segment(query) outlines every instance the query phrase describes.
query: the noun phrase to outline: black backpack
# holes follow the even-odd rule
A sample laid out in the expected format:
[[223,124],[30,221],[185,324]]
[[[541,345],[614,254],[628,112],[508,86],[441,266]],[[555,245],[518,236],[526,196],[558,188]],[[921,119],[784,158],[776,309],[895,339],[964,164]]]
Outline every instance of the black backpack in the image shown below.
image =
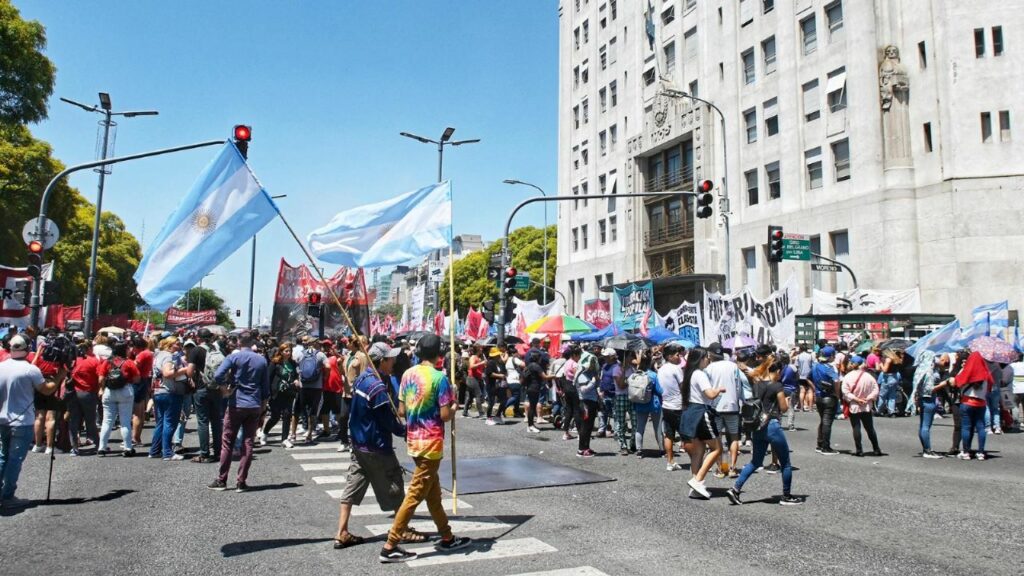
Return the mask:
[[751,398],[744,398],[741,407],[741,422],[743,429],[750,432],[760,430],[767,426],[771,416],[765,412],[763,402],[764,395],[767,390],[767,386],[762,381],[758,381],[753,384]]
[[127,385],[127,380],[124,375],[122,370],[125,360],[122,360],[119,364],[112,359],[110,361],[110,366],[105,379],[105,387],[114,390],[118,390],[123,388]]

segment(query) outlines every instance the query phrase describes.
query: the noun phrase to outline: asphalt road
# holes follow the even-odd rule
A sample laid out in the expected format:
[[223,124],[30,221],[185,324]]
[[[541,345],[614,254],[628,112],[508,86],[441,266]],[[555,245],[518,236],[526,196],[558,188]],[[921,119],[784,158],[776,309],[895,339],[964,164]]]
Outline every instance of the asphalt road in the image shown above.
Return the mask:
[[[340,490],[345,469],[313,470],[319,464],[345,466],[346,459],[327,444],[311,449],[286,451],[275,443],[259,451],[249,479],[256,490],[243,494],[209,491],[217,465],[135,459],[57,456],[51,502],[0,516],[0,561],[5,574],[196,574],[389,574],[514,575],[536,573],[590,576],[648,574],[1018,574],[1024,553],[1024,485],[1021,481],[1024,435],[989,436],[990,461],[926,460],[919,457],[915,418],[878,421],[884,458],[815,455],[813,429],[788,433],[796,467],[793,493],[807,496],[803,506],[783,507],[770,500],[781,493],[780,477],[759,472],[747,483],[743,507],[732,506],[723,494],[730,482],[708,478],[714,498],[707,502],[687,498],[688,471],[666,472],[663,460],[617,456],[613,439],[595,439],[596,459],[576,459],[574,442],[566,442],[546,425],[540,435],[527,435],[524,424],[488,427],[480,420],[459,418],[459,459],[511,454],[532,455],[616,478],[616,482],[459,496],[462,533],[477,540],[473,547],[450,555],[422,554],[418,565],[380,565],[377,560],[380,540],[340,551],[331,547],[337,521],[337,505],[328,490]],[[48,458],[29,453],[17,495],[37,500],[45,498]],[[367,501],[352,522],[352,531],[364,535],[385,529],[390,520]],[[937,420],[933,433],[935,448],[947,449],[953,421]],[[852,448],[849,423],[838,421],[832,442],[840,451]],[[817,415],[801,414],[798,426],[817,425]],[[196,445],[195,435],[190,432],[185,445]],[[653,448],[653,435],[648,431],[647,446]]]

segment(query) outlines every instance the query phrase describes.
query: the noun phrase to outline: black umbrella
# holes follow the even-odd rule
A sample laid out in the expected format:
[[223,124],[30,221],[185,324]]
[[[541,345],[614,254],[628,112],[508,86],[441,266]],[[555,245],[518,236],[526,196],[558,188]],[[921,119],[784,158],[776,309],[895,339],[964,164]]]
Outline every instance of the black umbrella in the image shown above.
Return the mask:
[[891,338],[884,341],[879,344],[879,349],[883,351],[888,349],[904,351],[912,345],[912,341],[901,338]]
[[412,332],[403,333],[396,335],[394,339],[396,342],[405,340],[416,341],[420,339],[429,334],[433,334],[433,332],[421,331],[410,331]]
[[[489,346],[497,346],[497,336],[490,336],[490,337],[482,339],[476,341],[475,344],[486,347]],[[504,339],[506,344],[519,344],[523,343],[523,340],[513,335],[506,335]]]
[[606,339],[603,343],[603,346],[622,351],[630,351],[645,350],[649,348],[649,344],[647,340],[637,335],[629,333],[622,333]]

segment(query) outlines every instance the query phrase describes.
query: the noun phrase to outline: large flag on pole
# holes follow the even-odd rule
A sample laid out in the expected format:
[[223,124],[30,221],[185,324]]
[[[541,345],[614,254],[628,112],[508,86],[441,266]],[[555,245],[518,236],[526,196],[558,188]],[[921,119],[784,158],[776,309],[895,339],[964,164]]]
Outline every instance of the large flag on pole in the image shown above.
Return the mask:
[[434,250],[449,247],[451,240],[451,188],[449,180],[412,191],[382,202],[361,206],[337,213],[328,224],[310,233],[307,242],[313,254],[322,261],[354,267],[377,267],[401,264],[422,256]]
[[154,309],[162,310],[168,308],[212,270],[278,215],[277,207],[258,181],[233,143],[228,142],[214,160],[207,166],[146,251],[134,277],[139,295]]
[[936,353],[955,352],[961,348],[960,342],[962,337],[960,321],[956,319],[942,327],[937,329],[921,338],[906,350],[907,353],[915,357],[921,352],[928,350]]

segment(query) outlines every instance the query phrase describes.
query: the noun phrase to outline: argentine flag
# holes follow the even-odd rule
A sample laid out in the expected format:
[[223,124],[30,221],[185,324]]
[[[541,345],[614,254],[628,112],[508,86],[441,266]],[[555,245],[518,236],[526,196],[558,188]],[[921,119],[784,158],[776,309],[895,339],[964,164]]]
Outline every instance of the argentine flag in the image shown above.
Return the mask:
[[140,296],[154,309],[166,310],[213,269],[278,215],[277,207],[249,169],[234,143],[228,142],[214,160],[208,165],[147,250],[134,276]]
[[433,250],[449,247],[452,238],[451,221],[451,188],[449,180],[406,193],[389,200],[357,207],[336,214],[328,224],[310,233],[306,239],[311,251],[319,260],[350,267],[376,267],[401,264],[427,254]]

